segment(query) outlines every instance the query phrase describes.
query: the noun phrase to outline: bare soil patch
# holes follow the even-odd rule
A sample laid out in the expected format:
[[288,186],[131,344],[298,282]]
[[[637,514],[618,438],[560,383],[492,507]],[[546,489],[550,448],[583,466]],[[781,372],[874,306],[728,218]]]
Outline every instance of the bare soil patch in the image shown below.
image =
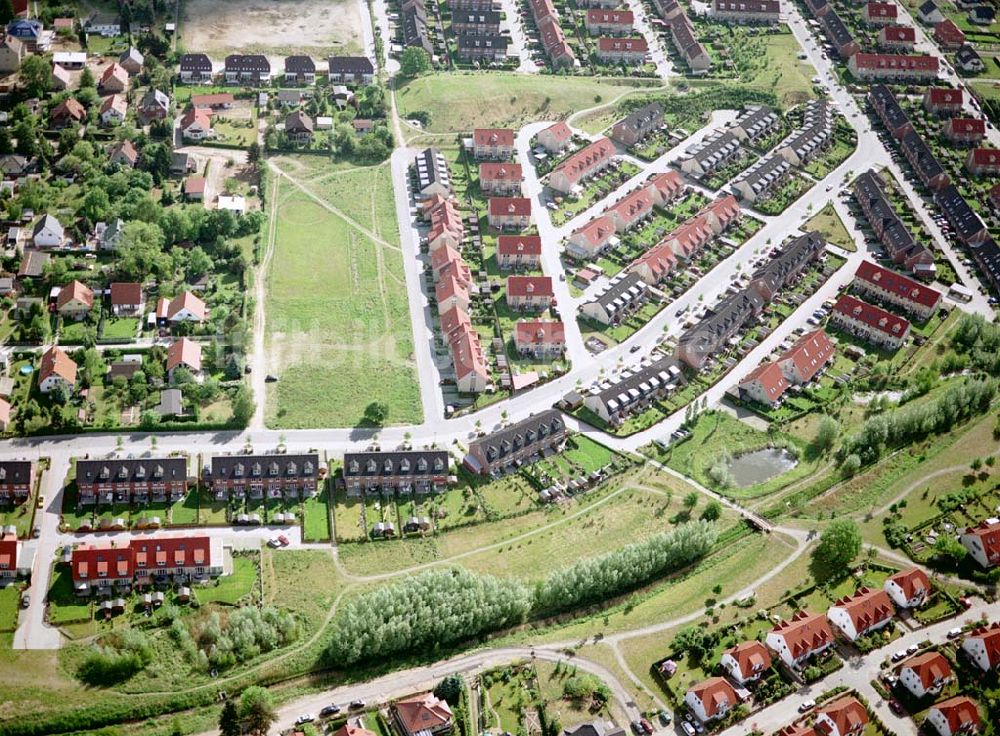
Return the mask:
[[184,16],[180,41],[188,52],[202,51],[214,57],[223,57],[229,53],[260,53],[268,55],[272,63],[281,62],[283,56],[299,52],[321,58],[332,53],[359,54],[363,47],[360,11],[356,0],[188,0],[184,5]]

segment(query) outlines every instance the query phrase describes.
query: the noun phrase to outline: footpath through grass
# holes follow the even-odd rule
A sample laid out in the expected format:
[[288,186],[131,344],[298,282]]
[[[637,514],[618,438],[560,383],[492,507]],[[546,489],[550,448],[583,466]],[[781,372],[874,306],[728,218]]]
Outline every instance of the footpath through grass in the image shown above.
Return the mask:
[[324,178],[305,179],[303,186],[384,242],[377,242],[282,178],[279,186],[275,251],[268,277],[267,302],[268,371],[279,376],[279,382],[267,385],[267,425],[276,428],[346,427],[363,425],[366,406],[377,399],[388,406],[387,424],[419,423],[423,419],[415,367],[405,279],[392,201],[393,195],[387,167],[338,172],[335,185]]

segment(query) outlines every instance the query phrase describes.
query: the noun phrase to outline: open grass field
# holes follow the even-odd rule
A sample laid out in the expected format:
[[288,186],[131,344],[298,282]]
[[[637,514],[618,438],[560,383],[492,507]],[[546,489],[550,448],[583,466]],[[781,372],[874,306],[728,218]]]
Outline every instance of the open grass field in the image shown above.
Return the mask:
[[816,74],[815,70],[808,62],[799,60],[798,55],[801,50],[794,36],[789,32],[767,35],[763,40],[764,52],[763,61],[752,75],[747,75],[743,81],[749,87],[771,92],[776,95],[783,108],[788,108],[801,103],[815,96],[811,79]]
[[0,589],[0,632],[7,632],[14,631],[17,626],[18,614],[20,598],[20,588],[16,585],[7,585]]
[[277,428],[342,427],[363,425],[366,406],[377,398],[388,405],[387,424],[416,423],[423,419],[413,358],[413,349],[404,276],[387,167],[338,173],[334,184],[324,174],[300,182],[330,207],[321,205],[283,178],[279,187],[275,253],[268,276],[267,297],[268,370],[281,380],[268,386],[267,425]]
[[430,118],[425,130],[432,133],[471,131],[475,127],[519,126],[530,121],[563,119],[572,113],[607,102],[635,88],[621,79],[604,81],[593,78],[534,75],[530,76],[491,72],[482,74],[468,73],[429,74],[408,82],[397,91],[396,99],[401,116],[405,118],[421,112],[429,114]]
[[807,221],[802,227],[803,231],[816,230],[830,243],[844,250],[852,252],[856,251],[856,246],[839,215],[835,211],[832,204],[827,204]]
[[195,588],[195,594],[199,602],[204,605],[211,602],[215,602],[228,605],[236,605],[241,599],[249,594],[257,580],[257,569],[253,560],[242,556],[233,556],[233,575],[219,577],[214,585],[199,587]]

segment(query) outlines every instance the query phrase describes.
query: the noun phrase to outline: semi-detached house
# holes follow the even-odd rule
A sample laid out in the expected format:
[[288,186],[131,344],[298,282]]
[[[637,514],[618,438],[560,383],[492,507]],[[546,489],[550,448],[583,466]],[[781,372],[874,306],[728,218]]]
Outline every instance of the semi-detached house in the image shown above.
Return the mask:
[[961,534],[959,540],[968,552],[970,557],[978,563],[982,568],[991,568],[1000,563],[1000,522],[984,521],[975,526],[967,527]]
[[503,270],[532,270],[539,269],[541,265],[541,259],[542,245],[540,236],[534,235],[502,235],[498,238],[496,255],[499,267]]
[[713,0],[711,12],[711,16],[723,22],[745,24],[777,24],[780,19],[780,0]]
[[266,56],[258,54],[230,54],[225,58],[224,65],[225,82],[229,84],[266,84],[270,83],[271,70],[270,63]]
[[770,653],[764,644],[756,640],[742,642],[724,652],[721,657],[720,664],[730,678],[741,685],[759,680],[772,666],[772,661]]
[[735,690],[725,678],[719,677],[712,677],[693,686],[685,693],[684,702],[693,715],[703,724],[723,717],[740,702]]
[[893,574],[886,579],[883,588],[898,608],[912,608],[922,606],[928,599],[932,591],[930,581],[926,573],[918,568],[911,568]]
[[842,697],[830,703],[825,704],[818,710],[814,724],[815,731],[821,736],[860,736],[863,732],[869,721],[867,710],[862,703],[853,697]]
[[548,180],[548,186],[559,193],[570,194],[586,180],[607,168],[615,161],[616,148],[610,139],[602,137],[586,146],[582,149],[572,154],[552,171]]
[[685,383],[682,371],[673,357],[665,356],[652,362],[641,365],[637,370],[627,370],[615,377],[604,381],[590,390],[584,399],[585,406],[596,414],[604,421],[613,426],[619,426],[630,417],[648,409],[653,403],[670,395]]
[[492,475],[511,468],[516,468],[540,458],[546,453],[560,452],[567,436],[566,427],[559,410],[547,409],[512,425],[493,432],[470,443],[469,450],[462,463],[471,472],[483,475]]
[[851,596],[845,596],[837,601],[828,610],[828,617],[831,623],[849,640],[853,642],[860,637],[885,627],[893,620],[896,610],[884,589],[870,589],[863,586]]
[[594,8],[587,10],[585,17],[585,28],[591,35],[604,36],[624,36],[632,32],[634,21],[634,13],[629,10],[611,10]]
[[829,649],[834,644],[834,635],[824,614],[815,614],[804,611],[795,612],[791,619],[782,622],[773,628],[766,636],[766,644],[788,667],[797,668],[811,657]]
[[611,279],[604,289],[582,305],[581,311],[584,316],[606,325],[618,325],[645,305],[650,298],[651,290],[636,272],[623,271]]
[[163,458],[76,460],[76,483],[79,495],[78,500],[79,505],[119,503],[123,502],[174,501],[184,497],[189,487],[188,462],[186,457],[167,457]]
[[1000,668],[1000,622],[995,622],[989,625],[977,627],[968,633],[962,643],[962,649],[968,657],[981,671],[986,672]]
[[26,460],[11,460],[7,461],[0,461],[0,504],[19,504],[24,502],[30,495],[34,482],[34,465],[32,461]]
[[202,483],[216,499],[271,498],[297,498],[314,496],[321,473],[318,455],[314,453],[302,454],[264,455],[214,455],[202,470]]
[[952,681],[954,677],[952,669],[948,661],[941,653],[933,651],[923,653],[904,662],[899,671],[899,682],[916,698],[923,698],[929,695],[938,695],[948,683]]

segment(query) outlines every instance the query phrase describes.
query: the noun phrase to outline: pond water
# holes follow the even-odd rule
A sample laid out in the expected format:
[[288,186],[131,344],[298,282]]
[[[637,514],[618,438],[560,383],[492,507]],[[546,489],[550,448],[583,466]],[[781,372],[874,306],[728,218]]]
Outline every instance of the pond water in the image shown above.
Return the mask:
[[746,488],[764,482],[795,467],[798,462],[797,458],[789,451],[779,448],[768,448],[746,453],[735,458],[728,466],[737,488]]

